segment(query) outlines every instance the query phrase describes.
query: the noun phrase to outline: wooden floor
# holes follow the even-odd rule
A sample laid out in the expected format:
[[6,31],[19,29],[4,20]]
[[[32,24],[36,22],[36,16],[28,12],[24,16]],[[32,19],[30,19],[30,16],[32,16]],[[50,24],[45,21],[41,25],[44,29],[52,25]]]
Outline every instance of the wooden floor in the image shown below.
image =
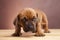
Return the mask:
[[46,36],[42,37],[37,37],[33,36],[34,34],[30,32],[26,33],[22,31],[22,33],[23,33],[21,37],[12,37],[11,34],[14,33],[14,30],[0,30],[0,40],[60,40],[60,29],[50,29],[51,33],[45,33]]

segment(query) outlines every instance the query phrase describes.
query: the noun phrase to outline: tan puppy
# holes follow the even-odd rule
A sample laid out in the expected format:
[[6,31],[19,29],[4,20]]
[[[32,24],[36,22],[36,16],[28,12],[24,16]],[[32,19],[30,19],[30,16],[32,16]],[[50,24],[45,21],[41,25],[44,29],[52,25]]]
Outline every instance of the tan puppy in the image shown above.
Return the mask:
[[26,9],[22,9],[19,13],[17,17],[16,17],[14,21],[15,29],[15,34],[14,32],[13,36],[20,36],[21,34],[21,26],[25,32],[32,31],[34,33],[36,33],[35,36],[44,36],[46,35],[42,32],[42,28],[44,28],[45,31],[43,32],[49,33],[50,31],[48,29],[48,21],[46,16],[45,13],[39,10],[37,10],[30,8],[24,8]]

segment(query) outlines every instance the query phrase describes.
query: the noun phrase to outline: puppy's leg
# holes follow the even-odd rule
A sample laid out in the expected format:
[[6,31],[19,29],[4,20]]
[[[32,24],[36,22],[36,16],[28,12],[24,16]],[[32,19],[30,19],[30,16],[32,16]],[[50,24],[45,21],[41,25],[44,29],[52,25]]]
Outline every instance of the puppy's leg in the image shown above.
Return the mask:
[[41,23],[37,24],[37,31],[35,35],[36,36],[45,36],[45,35],[42,31],[42,29],[40,24]]
[[37,31],[35,35],[36,36],[45,36],[45,35],[42,31],[42,30],[41,26],[42,28],[41,24],[42,20],[42,16],[41,15],[39,22],[38,22],[36,27]]
[[50,31],[48,29],[48,23],[47,23],[43,26],[44,28],[44,32],[46,33],[50,33]]
[[50,33],[50,31],[48,29],[48,21],[46,16],[44,19],[43,17],[44,22],[43,23],[45,24],[42,24],[44,29],[45,34],[46,33]]
[[20,36],[21,34],[21,29],[20,25],[17,25],[15,28],[15,33],[11,35],[14,36]]

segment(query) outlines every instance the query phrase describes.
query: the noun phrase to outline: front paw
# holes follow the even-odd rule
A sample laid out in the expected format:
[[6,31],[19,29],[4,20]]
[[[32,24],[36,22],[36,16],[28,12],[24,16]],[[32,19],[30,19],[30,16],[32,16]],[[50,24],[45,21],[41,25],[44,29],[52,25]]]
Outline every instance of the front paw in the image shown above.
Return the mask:
[[50,33],[50,31],[44,31],[44,33]]
[[21,36],[19,34],[15,33],[13,33],[12,36]]
[[37,33],[33,36],[44,36],[46,35],[42,33],[38,34]]

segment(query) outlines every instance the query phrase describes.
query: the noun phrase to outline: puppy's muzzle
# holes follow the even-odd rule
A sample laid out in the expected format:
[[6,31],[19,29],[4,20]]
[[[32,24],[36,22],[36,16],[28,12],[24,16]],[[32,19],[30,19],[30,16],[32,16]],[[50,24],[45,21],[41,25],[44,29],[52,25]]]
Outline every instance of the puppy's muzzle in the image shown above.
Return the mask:
[[31,22],[26,22],[25,25],[25,29],[24,30],[25,32],[32,31],[34,34],[36,32],[36,28],[34,26]]

